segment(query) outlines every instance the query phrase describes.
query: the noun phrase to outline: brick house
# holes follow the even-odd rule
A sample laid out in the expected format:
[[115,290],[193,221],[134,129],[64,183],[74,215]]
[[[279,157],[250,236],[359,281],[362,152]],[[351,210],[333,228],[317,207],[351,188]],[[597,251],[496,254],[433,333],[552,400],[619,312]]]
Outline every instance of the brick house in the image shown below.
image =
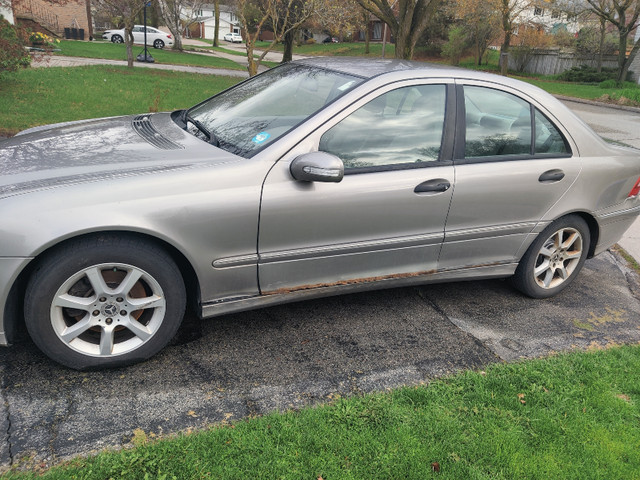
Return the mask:
[[58,36],[66,36],[70,38],[82,38],[87,39],[93,36],[93,29],[90,4],[90,0],[68,0],[59,4],[42,0],[12,0],[13,13],[16,23],[34,31],[40,31]]

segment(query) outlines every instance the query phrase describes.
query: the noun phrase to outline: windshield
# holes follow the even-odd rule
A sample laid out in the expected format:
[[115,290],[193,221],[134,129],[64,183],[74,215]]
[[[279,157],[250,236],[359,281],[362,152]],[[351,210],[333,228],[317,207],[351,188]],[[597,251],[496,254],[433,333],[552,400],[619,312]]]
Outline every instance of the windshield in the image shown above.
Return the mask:
[[189,132],[210,142],[203,130],[194,126],[192,120],[196,121],[215,138],[215,144],[225,150],[244,157],[250,157],[267,145],[283,135],[329,103],[360,83],[362,79],[348,74],[299,64],[286,64],[261,74],[194,107],[189,112]]

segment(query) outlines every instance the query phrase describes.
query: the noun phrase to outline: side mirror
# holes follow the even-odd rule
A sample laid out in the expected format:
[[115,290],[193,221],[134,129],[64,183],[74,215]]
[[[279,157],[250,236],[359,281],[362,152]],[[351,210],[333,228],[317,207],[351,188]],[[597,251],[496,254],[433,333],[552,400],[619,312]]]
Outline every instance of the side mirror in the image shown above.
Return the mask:
[[315,152],[304,154],[297,157],[293,160],[290,166],[291,175],[298,181],[313,182],[340,182],[344,175],[344,165],[341,159],[331,154],[324,152]]

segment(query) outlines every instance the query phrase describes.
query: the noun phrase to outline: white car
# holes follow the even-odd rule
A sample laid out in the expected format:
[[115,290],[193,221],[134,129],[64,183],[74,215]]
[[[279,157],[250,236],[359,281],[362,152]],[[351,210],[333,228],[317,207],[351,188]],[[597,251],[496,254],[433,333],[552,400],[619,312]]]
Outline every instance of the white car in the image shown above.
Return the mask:
[[[172,46],[174,42],[171,34],[168,34],[152,27],[146,26],[147,38],[146,44],[160,50],[166,46]],[[108,40],[114,43],[124,43],[125,33],[123,28],[118,30],[108,30],[103,33],[102,37],[104,40]],[[135,25],[132,31],[133,35],[133,43],[144,45],[144,40],[145,26],[141,25]]]
[[228,33],[224,35],[224,40],[229,42],[236,43],[242,43],[243,40],[241,35],[238,33],[234,32],[232,33]]

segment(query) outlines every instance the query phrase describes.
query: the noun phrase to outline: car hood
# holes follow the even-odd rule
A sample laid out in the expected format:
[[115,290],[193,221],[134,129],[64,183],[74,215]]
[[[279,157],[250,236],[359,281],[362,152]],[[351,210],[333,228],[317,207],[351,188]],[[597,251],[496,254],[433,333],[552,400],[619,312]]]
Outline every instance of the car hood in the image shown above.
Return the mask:
[[91,181],[188,168],[198,164],[217,164],[237,161],[238,157],[208,144],[184,131],[175,124],[168,113],[105,118],[52,125],[30,129],[0,143],[0,197],[34,189],[49,188],[63,184]]

